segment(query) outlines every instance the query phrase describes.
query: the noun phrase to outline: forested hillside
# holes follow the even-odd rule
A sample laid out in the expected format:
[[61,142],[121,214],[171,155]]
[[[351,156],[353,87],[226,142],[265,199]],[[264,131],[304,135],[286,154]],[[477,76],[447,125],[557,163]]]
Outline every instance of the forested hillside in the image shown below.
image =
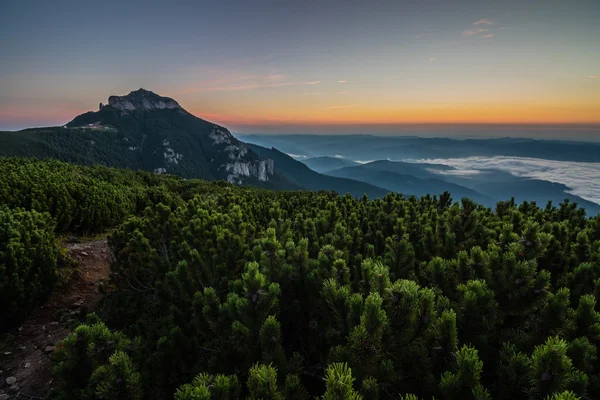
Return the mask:
[[[85,232],[119,225],[108,237],[114,257],[110,287],[99,308],[55,349],[55,399],[310,399],[574,399],[597,398],[600,386],[597,346],[600,339],[600,314],[596,306],[600,292],[600,218],[586,219],[585,211],[568,202],[542,209],[530,203],[501,202],[492,210],[465,199],[455,204],[447,193],[439,197],[404,198],[393,193],[377,200],[325,192],[278,192],[101,167],[80,167],[54,161],[0,160],[2,183],[1,238],[11,237],[9,245],[0,248],[0,283],[20,278],[23,289],[2,292],[2,304],[17,304],[26,310],[43,299],[43,291],[33,299],[40,281],[51,282],[57,256],[51,240],[56,233]],[[35,258],[17,256],[36,247]],[[11,293],[32,293],[30,298]],[[34,264],[41,272],[29,272]]]

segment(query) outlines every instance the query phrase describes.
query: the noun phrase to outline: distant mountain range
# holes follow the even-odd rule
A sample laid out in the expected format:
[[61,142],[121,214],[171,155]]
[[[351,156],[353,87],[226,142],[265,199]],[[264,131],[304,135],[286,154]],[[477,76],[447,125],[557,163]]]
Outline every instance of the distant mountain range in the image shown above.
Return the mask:
[[311,169],[318,172],[323,173],[328,171],[335,170],[340,168],[360,165],[359,163],[349,160],[343,158],[337,157],[321,156],[323,157],[317,157],[299,160],[306,165]]
[[352,167],[347,167],[327,172],[328,175],[343,178],[352,178],[379,186],[405,195],[423,196],[429,194],[440,194],[446,191],[450,192],[455,200],[459,200],[464,197],[468,197],[479,203],[489,206],[494,206],[496,202],[492,198],[460,185],[439,179],[439,175],[427,171],[427,165],[403,163],[399,162],[378,161]]
[[339,135],[260,135],[235,135],[241,140],[267,147],[276,146],[280,151],[310,158],[314,157],[340,155],[349,160],[369,161],[390,159],[423,159],[452,158],[476,156],[504,156],[527,157],[564,161],[600,162],[600,143],[551,140],[539,140],[522,138],[474,139],[424,138],[408,136]]
[[248,144],[248,147],[257,154],[262,157],[273,160],[278,172],[294,183],[303,188],[313,190],[332,190],[342,194],[349,193],[356,197],[359,197],[366,193],[369,198],[379,198],[392,191],[390,188],[381,188],[365,182],[358,178],[342,176],[338,177],[325,175],[312,170],[307,166],[300,162],[274,148],[268,149],[264,147],[256,145]]
[[427,164],[414,164],[402,162],[376,161],[357,166],[340,168],[336,170],[325,172],[329,176],[352,178],[407,195],[421,196],[427,194],[439,194],[447,191],[451,193],[455,202],[466,196],[488,207],[494,207],[498,201],[514,198],[516,202],[520,203],[524,201],[535,202],[543,208],[549,200],[556,205],[567,199],[578,204],[586,209],[590,215],[600,214],[600,205],[584,199],[568,192],[569,188],[564,185],[541,180],[516,177],[504,171],[492,170],[468,177],[453,174],[454,168],[445,165]]
[[[482,140],[435,139],[412,137],[390,137],[363,135],[236,135],[239,139],[264,146],[276,146],[279,150],[292,155],[315,170],[331,176],[349,178],[366,182],[373,185],[408,195],[439,194],[449,190],[456,201],[465,196],[470,197],[484,205],[492,207],[499,201],[514,198],[516,202],[532,201],[543,207],[550,201],[557,205],[565,200],[575,202],[586,209],[589,215],[600,214],[600,205],[576,195],[568,185],[532,177],[518,176],[497,168],[471,171],[463,171],[449,165],[439,164],[435,160],[454,159],[465,157],[491,157],[506,156],[567,162],[600,162],[600,144],[594,143],[510,138]],[[600,174],[585,178],[600,181]],[[412,162],[388,161],[391,159],[406,159]],[[428,163],[422,160],[434,160]]]

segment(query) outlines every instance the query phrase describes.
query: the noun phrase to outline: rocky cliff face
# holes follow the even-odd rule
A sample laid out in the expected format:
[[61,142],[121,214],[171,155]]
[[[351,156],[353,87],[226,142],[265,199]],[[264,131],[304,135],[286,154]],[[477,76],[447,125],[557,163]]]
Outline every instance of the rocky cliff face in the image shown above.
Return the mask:
[[274,172],[274,163],[272,159],[258,160],[253,160],[247,157],[249,150],[245,144],[234,138],[228,130],[221,127],[216,126],[209,135],[215,146],[219,147],[224,146],[221,150],[227,154],[228,160],[220,169],[224,168],[227,173],[227,181],[235,184],[243,184],[244,178],[256,178],[260,181],[267,181]]
[[140,90],[130,92],[127,96],[110,96],[108,100],[108,106],[125,112],[129,111],[138,110],[173,109],[179,109],[183,110],[177,102],[170,98],[160,96],[150,91],[139,89]]
[[227,178],[228,182],[236,184],[242,184],[245,177],[255,177],[260,181],[265,182],[273,175],[274,167],[274,161],[270,158],[265,160],[260,160],[244,162],[238,161],[226,164],[225,168],[228,173]]

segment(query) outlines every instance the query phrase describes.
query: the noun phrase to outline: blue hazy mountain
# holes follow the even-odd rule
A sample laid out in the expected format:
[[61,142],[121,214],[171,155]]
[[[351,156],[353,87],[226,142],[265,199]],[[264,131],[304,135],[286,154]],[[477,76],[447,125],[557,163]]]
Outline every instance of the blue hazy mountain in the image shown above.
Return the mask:
[[442,164],[420,163],[413,163],[397,161],[379,160],[363,164],[362,167],[377,171],[386,171],[393,172],[404,175],[409,175],[420,178],[431,179],[440,179],[440,172],[456,171],[456,168]]
[[[327,174],[333,176],[341,178],[350,178],[366,182],[389,189],[407,196],[413,195],[417,196],[432,195],[439,195],[446,191],[451,192],[453,200],[458,201],[464,197],[468,197],[481,204],[491,207],[495,205],[496,201],[474,190],[449,182],[433,177],[421,178],[413,175],[394,172],[377,165],[373,167],[369,164],[359,166],[347,167],[327,172]],[[402,166],[394,166],[395,163],[383,162],[393,168]]]
[[575,202],[586,210],[589,215],[596,215],[600,213],[600,205],[568,192],[570,188],[563,184],[534,179],[515,176],[505,171],[499,170],[483,170],[473,175],[463,175],[457,174],[458,170],[450,166],[435,164],[423,164],[400,162],[392,162],[383,160],[352,167],[347,167],[327,172],[328,175],[340,177],[350,177],[408,195],[437,194],[447,191],[451,193],[454,200],[459,200],[463,197],[469,197],[489,207],[494,207],[497,202],[514,198],[516,202],[521,203],[525,201],[534,202],[541,207],[545,207],[549,200],[556,206],[566,199],[571,202]]
[[475,156],[504,156],[527,157],[564,161],[600,162],[600,143],[553,140],[542,140],[522,138],[474,139],[427,138],[400,136],[338,135],[237,135],[240,140],[268,147],[274,146],[284,152],[311,157],[340,155],[348,159],[355,160],[370,161],[386,159],[398,160],[413,159],[457,158]]
[[524,201],[535,202],[538,206],[543,207],[550,201],[557,206],[566,199],[577,204],[586,209],[589,216],[600,214],[600,205],[582,198],[569,192],[570,188],[563,184],[536,179],[520,177],[515,176],[506,171],[490,169],[491,170],[482,170],[478,174],[466,176],[454,175],[444,175],[443,179],[472,189],[494,199],[501,200],[505,200],[514,197],[515,201],[519,203]]
[[300,159],[300,161],[316,172],[324,173],[325,172],[341,168],[355,166],[360,165],[357,162],[338,157],[322,156],[324,157],[319,157],[304,159]]

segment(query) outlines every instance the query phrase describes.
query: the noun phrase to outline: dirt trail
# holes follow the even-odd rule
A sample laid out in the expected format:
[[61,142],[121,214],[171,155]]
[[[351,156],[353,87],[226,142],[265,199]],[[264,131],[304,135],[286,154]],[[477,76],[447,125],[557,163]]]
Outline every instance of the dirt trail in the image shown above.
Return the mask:
[[[10,333],[5,339],[0,357],[0,399],[43,399],[52,386],[51,362],[50,357],[56,344],[71,332],[71,323],[83,313],[92,311],[102,296],[97,289],[100,282],[108,279],[110,268],[110,252],[105,239],[83,243],[69,243],[65,245],[71,256],[79,261],[79,269],[64,286],[57,288],[49,300],[32,314],[21,326]],[[7,378],[16,378],[16,383],[11,386],[12,379],[7,382]]]

